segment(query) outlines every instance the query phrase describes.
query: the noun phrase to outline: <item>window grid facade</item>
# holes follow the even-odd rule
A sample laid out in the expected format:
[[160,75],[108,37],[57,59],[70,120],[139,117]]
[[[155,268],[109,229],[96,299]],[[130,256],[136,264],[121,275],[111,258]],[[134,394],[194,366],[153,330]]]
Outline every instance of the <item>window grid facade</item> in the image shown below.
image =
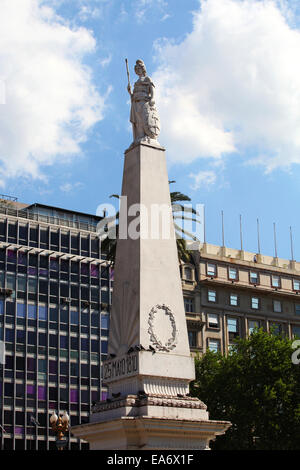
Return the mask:
[[[95,233],[74,230],[7,217],[0,220],[0,340],[5,341],[6,361],[0,371],[0,422],[6,432],[1,434],[1,449],[50,449],[55,447],[55,437],[49,425],[49,410],[68,411],[72,426],[88,420],[92,403],[106,397],[106,392],[101,383],[100,364],[106,357],[113,274],[105,265],[105,256],[101,256],[99,240]],[[71,438],[68,445],[70,449],[84,447],[77,439]]]

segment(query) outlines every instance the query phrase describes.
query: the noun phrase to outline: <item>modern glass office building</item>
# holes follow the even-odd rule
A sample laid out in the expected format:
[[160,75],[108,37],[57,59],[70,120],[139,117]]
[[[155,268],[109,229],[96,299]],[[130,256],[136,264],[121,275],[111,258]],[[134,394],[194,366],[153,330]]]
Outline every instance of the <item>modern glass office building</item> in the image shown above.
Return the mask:
[[[49,425],[50,410],[67,411],[70,416],[71,426],[87,421],[93,401],[107,398],[101,383],[100,362],[106,358],[109,321],[109,309],[113,284],[113,274],[106,264],[96,232],[98,217],[37,204],[27,205],[1,199],[0,204],[0,339],[5,345],[5,363],[0,365],[0,449],[55,449],[55,436]],[[69,435],[68,449],[76,449],[85,446]]]

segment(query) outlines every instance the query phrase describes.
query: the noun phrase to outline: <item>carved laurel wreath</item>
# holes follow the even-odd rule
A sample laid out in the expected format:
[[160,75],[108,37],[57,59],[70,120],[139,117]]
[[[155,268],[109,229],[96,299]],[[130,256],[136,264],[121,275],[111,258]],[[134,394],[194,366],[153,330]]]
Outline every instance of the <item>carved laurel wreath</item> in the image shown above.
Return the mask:
[[[148,332],[150,336],[150,340],[157,350],[164,351],[168,352],[176,347],[177,341],[177,336],[178,332],[176,328],[175,318],[172,312],[169,307],[164,304],[160,305],[157,305],[150,310],[148,322],[149,326]],[[168,317],[169,317],[172,328],[171,338],[164,344],[162,342],[154,332],[154,319],[156,314],[158,310],[163,310]]]

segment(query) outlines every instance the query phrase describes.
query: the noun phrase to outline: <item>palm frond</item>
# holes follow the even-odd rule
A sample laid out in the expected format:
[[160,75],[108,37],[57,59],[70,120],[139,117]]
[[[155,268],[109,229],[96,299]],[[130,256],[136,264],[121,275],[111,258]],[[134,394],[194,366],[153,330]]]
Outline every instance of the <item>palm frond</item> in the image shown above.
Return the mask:
[[173,203],[179,201],[191,201],[191,200],[188,196],[183,194],[179,192],[172,192],[171,194],[170,192],[171,203]]

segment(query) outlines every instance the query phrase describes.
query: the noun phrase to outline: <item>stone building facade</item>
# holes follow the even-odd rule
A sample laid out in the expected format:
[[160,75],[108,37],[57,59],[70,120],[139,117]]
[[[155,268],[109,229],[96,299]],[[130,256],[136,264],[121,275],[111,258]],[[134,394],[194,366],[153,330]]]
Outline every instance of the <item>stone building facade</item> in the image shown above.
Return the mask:
[[181,265],[183,291],[191,351],[195,354],[204,353],[208,349],[225,353],[237,336],[246,337],[256,327],[262,327],[267,331],[271,331],[275,334],[282,332],[290,338],[300,337],[300,263],[253,253],[205,244],[201,244],[199,250],[195,255],[195,265]]

